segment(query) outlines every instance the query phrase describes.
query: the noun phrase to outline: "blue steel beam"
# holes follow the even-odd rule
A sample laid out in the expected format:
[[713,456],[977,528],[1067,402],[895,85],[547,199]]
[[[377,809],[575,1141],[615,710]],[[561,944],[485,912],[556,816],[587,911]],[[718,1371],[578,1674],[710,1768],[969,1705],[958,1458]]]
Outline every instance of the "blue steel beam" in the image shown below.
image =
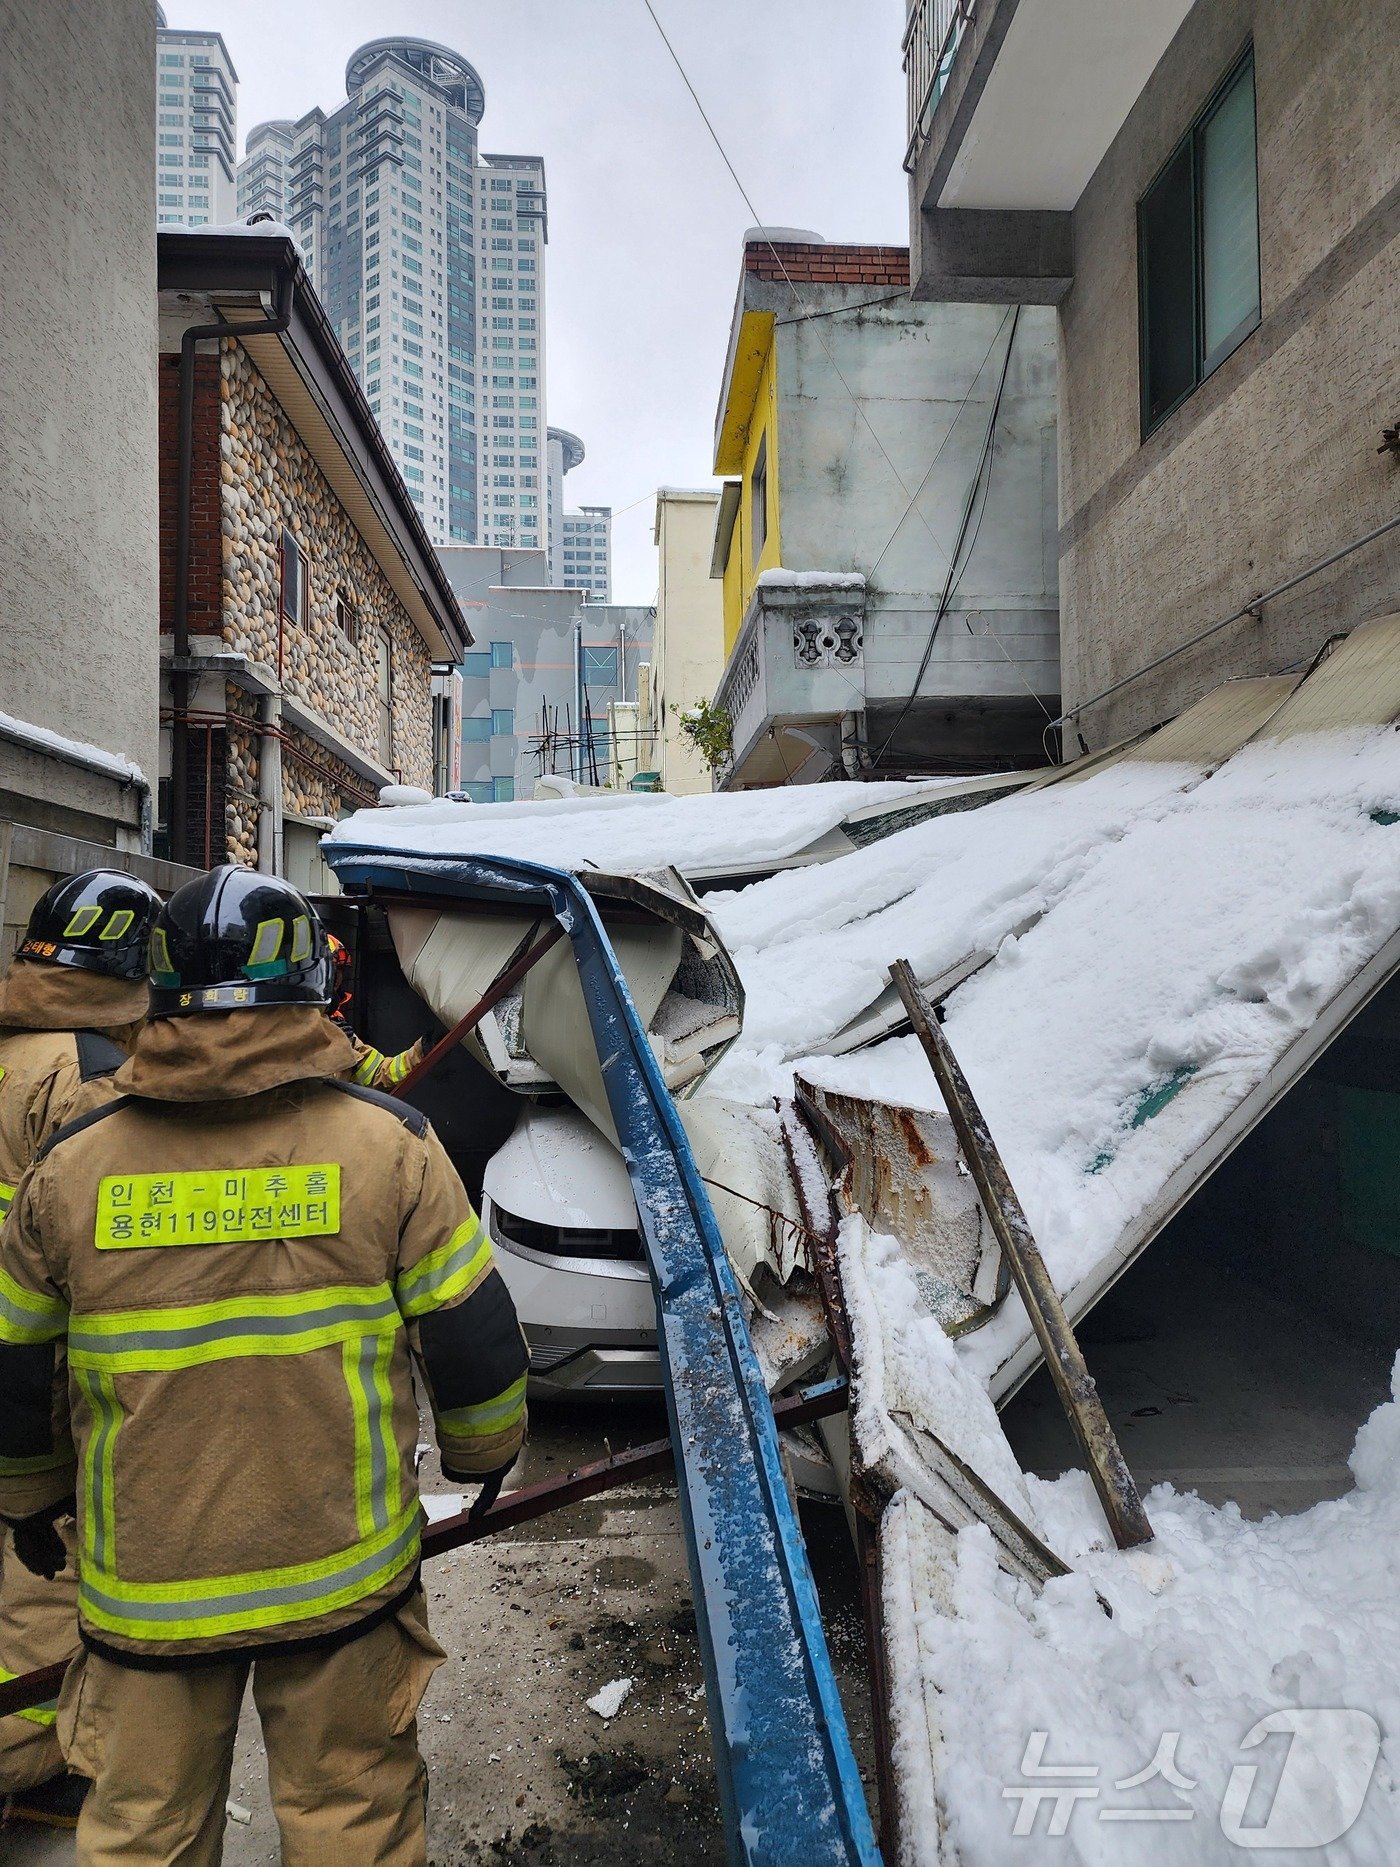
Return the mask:
[[387,854],[365,846],[331,843],[325,853],[343,885],[544,908],[555,916],[572,945],[609,1103],[633,1187],[657,1297],[658,1335],[702,1650],[714,1754],[731,1861],[750,1867],[827,1867],[856,1862],[877,1867],[880,1859],[829,1656],[802,1534],[783,1476],[771,1403],[749,1338],[738,1287],[686,1137],[593,902],[573,875],[511,859]]

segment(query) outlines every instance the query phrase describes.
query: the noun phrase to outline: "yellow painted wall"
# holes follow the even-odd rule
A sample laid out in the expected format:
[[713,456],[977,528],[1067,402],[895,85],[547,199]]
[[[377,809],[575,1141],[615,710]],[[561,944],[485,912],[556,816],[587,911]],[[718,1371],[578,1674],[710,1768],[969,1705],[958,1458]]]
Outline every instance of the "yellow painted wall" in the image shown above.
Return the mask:
[[[724,643],[726,660],[734,648],[759,573],[781,565],[781,548],[777,352],[772,329],[756,387],[742,454],[740,503],[723,581],[724,607]],[[755,558],[752,518],[752,477],[760,446],[767,439],[767,536]]]

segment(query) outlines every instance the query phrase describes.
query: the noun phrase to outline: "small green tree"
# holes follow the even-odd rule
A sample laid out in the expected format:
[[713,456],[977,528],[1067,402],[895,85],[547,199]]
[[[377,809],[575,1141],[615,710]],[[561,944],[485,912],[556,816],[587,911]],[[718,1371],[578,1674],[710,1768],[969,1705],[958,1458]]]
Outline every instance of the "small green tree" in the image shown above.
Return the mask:
[[697,748],[708,770],[719,771],[730,761],[733,742],[732,721],[726,709],[701,698],[688,708],[673,706],[673,711],[677,716],[680,730]]

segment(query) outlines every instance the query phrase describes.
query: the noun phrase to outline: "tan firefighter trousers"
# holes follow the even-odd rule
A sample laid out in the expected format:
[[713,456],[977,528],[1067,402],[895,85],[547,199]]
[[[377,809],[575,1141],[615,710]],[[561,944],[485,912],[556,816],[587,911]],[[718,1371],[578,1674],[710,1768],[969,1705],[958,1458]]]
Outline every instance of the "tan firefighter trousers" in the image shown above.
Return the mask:
[[415,1716],[424,1688],[445,1655],[429,1633],[421,1592],[393,1617],[340,1647],[275,1658],[238,1657],[226,1663],[175,1670],[140,1670],[87,1653],[70,1671],[60,1700],[58,1730],[70,1768],[94,1779],[76,1833],[78,1867],[216,1867],[221,1859],[236,1730],[249,1671],[267,1755],[270,1795],[280,1833],[282,1867],[425,1867],[425,1771],[417,1749]]
[[[16,1556],[11,1533],[6,1529],[0,1542],[0,1680],[69,1659],[77,1650],[76,1577],[72,1563],[50,1581],[31,1573]],[[54,1728],[54,1713],[51,1706],[0,1718],[0,1795],[33,1787],[63,1774],[65,1766]],[[70,1518],[57,1524],[72,1552],[73,1525]]]

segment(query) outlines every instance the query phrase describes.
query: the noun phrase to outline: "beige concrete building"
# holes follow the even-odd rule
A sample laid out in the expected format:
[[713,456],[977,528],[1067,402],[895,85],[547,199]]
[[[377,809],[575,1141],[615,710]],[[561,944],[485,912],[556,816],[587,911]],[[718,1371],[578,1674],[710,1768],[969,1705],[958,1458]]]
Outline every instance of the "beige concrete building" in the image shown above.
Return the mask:
[[658,595],[652,658],[638,697],[649,729],[652,767],[658,774],[660,789],[675,795],[711,791],[714,777],[691,740],[681,730],[680,713],[712,698],[724,667],[723,587],[710,573],[716,511],[720,497],[717,491],[664,488],[658,490],[654,534],[658,550]]
[[6,957],[35,897],[59,874],[100,861],[140,864],[150,842],[157,749],[158,607],[155,330],[150,311],[155,277],[155,13],[148,0],[76,0],[57,8],[0,0],[0,39],[6,71],[0,120],[0,276],[4,277],[5,315],[0,320],[0,959]]
[[1059,306],[1059,558],[1066,741],[1100,746],[1170,715],[1222,679],[1305,664],[1334,633],[1400,607],[1400,455],[1393,438],[1400,373],[1400,157],[1396,97],[1399,0],[1062,0],[914,0],[907,37],[914,291],[921,297],[1011,300]]

